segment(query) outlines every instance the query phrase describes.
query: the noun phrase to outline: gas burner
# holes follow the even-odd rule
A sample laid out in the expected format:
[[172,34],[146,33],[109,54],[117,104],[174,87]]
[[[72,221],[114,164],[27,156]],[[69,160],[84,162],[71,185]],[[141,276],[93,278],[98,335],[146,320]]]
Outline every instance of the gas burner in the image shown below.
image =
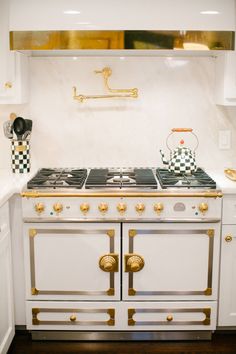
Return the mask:
[[84,188],[90,189],[95,188],[120,188],[118,189],[127,188],[157,188],[157,182],[154,175],[152,169],[148,168],[109,168],[105,169],[91,169],[87,180]]
[[35,176],[27,183],[27,188],[31,189],[36,188],[45,188],[49,189],[49,188],[53,189],[62,188],[72,188],[70,187],[81,189],[87,176],[87,170],[85,169],[47,169],[44,168],[39,170]]
[[203,169],[199,168],[198,168],[196,172],[195,172],[190,175],[183,174],[179,175],[175,175],[174,173],[162,168],[158,168],[156,171],[156,174],[160,183],[160,184],[163,189],[170,188],[205,188],[216,189],[216,183]]

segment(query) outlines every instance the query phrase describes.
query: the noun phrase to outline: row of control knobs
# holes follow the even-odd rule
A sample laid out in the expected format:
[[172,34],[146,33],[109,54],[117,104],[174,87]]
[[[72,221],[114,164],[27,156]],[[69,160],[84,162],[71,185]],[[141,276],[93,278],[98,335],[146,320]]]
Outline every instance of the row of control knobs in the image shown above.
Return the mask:
[[[99,210],[101,214],[105,214],[108,211],[109,207],[107,203],[100,203],[98,206],[98,210]],[[127,208],[127,204],[123,203],[119,203],[117,206],[117,211],[122,215],[126,212]],[[79,206],[81,211],[85,216],[89,211],[90,209],[90,205],[88,203],[84,203]],[[156,203],[153,208],[156,213],[159,214],[164,210],[164,206],[163,203]],[[54,212],[58,214],[62,212],[63,210],[63,205],[60,203],[54,203],[53,208]],[[45,209],[45,205],[42,203],[39,203],[35,204],[35,211],[39,214],[41,214]],[[136,204],[135,209],[137,213],[142,214],[145,210],[145,206],[143,203],[140,203]],[[206,203],[201,203],[198,205],[198,209],[203,215],[208,209],[208,204]]]

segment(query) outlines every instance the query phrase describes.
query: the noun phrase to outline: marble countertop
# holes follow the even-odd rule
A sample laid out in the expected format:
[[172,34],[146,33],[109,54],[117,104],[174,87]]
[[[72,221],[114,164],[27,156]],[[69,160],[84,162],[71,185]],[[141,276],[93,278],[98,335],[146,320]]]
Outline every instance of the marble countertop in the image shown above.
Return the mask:
[[[22,189],[26,184],[29,179],[35,174],[36,170],[26,174],[14,174],[10,171],[6,169],[0,169],[0,206],[4,204],[12,195],[16,193],[20,193]],[[226,177],[223,170],[207,170],[206,168],[206,172],[216,181],[217,185],[217,189],[221,189],[224,195],[229,194],[236,194],[236,181],[233,181]]]
[[35,171],[33,172],[28,173],[24,174],[15,174],[10,171],[11,170],[4,169],[0,169],[0,206],[4,204],[12,195],[16,193],[20,193],[22,189],[26,184],[29,179],[35,174]]

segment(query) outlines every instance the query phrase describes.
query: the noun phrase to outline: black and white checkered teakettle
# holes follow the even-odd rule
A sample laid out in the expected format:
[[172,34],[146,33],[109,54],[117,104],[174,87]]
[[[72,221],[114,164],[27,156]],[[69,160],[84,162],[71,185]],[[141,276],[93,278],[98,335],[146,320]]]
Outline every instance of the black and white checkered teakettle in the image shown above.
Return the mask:
[[[180,174],[190,174],[194,173],[197,169],[197,167],[195,159],[195,151],[198,145],[198,141],[197,136],[193,133],[191,128],[173,128],[172,131],[167,138],[166,142],[167,146],[170,151],[170,158],[169,162],[165,157],[164,154],[161,149],[160,151],[162,158],[163,163],[168,166],[168,170],[173,173],[177,175]],[[188,132],[192,133],[195,137],[197,141],[197,144],[193,152],[189,148],[182,146],[184,143],[183,139],[181,139],[180,144],[180,146],[176,148],[172,151],[169,146],[168,144],[168,140],[171,135],[176,132]]]

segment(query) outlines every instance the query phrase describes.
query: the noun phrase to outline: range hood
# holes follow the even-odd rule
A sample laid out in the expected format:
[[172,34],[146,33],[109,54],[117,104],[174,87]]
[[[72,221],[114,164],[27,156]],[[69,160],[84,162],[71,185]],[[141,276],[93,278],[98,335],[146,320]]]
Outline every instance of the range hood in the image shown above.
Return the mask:
[[104,0],[97,1],[91,0],[40,0],[11,0],[10,7],[10,50],[40,52],[45,51],[48,55],[60,51],[76,51],[87,53],[91,52],[96,54],[103,53],[138,53],[168,50],[181,51],[211,51],[234,50],[235,38],[235,0],[224,1],[220,0]]

